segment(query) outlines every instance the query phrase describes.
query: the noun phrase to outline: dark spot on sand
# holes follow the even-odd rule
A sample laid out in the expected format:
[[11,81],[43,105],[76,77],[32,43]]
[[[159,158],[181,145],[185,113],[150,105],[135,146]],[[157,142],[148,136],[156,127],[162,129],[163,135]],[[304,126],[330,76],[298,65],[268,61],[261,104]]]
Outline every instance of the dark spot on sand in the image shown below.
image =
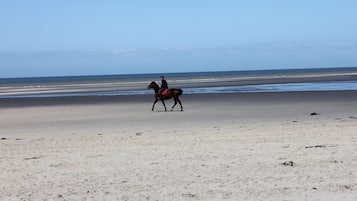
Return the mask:
[[349,118],[352,119],[357,119],[357,117],[350,116]]
[[0,138],[0,140],[7,140],[7,138]]
[[140,136],[144,133],[141,132],[138,132],[134,135],[139,136]]
[[36,157],[24,158],[24,160],[33,160],[43,158],[41,157],[37,157],[39,156]]
[[282,165],[287,166],[291,166],[292,167],[296,165],[297,164],[292,161],[287,161],[289,162],[285,162],[281,163]]
[[333,163],[343,163],[343,161],[333,160],[329,162]]
[[192,193],[185,193],[187,194],[182,194],[183,197],[189,198],[193,198],[197,197],[197,195]]
[[326,145],[317,145],[313,146],[305,146],[306,150],[308,148],[326,148]]
[[321,115],[315,112],[312,113],[309,114],[312,116],[317,115]]

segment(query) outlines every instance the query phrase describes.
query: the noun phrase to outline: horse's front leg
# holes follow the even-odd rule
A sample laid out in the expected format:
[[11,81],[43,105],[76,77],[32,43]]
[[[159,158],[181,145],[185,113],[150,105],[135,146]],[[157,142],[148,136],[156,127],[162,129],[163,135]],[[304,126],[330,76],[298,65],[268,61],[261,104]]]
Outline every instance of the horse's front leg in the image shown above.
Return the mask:
[[163,105],[165,109],[166,112],[167,110],[165,103],[163,99],[161,99]]
[[181,107],[181,111],[183,111],[183,107],[181,102],[178,97],[177,100],[179,103]]
[[155,104],[158,102],[158,99],[155,99],[155,100],[152,107],[152,112],[154,109]]

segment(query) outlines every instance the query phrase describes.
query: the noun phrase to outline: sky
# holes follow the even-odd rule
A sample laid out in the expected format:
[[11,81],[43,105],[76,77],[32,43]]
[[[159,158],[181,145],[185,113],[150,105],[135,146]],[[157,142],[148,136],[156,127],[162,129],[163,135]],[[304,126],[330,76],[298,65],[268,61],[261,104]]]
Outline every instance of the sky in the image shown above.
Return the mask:
[[357,67],[357,1],[353,0],[270,0],[182,0],[178,1],[158,0],[38,0],[31,1],[23,0],[0,0],[0,78],[48,76],[114,74],[181,72],[204,71],[249,70],[295,68],[346,67]]

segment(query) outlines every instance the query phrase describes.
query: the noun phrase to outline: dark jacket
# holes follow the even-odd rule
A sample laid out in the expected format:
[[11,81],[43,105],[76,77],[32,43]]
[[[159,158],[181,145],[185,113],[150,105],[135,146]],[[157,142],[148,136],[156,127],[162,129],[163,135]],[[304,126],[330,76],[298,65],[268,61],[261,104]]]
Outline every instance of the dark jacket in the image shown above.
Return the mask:
[[168,89],[168,84],[166,80],[164,79],[162,79],[161,88],[162,89]]

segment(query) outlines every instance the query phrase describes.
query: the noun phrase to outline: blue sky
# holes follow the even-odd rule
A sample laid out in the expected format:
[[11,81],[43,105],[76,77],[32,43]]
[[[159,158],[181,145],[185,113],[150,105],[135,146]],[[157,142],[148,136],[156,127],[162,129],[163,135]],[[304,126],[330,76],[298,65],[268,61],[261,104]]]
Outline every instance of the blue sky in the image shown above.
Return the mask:
[[240,0],[186,0],[176,1],[158,0],[146,1],[132,0],[128,1],[112,0],[101,1],[97,0],[38,0],[34,1],[18,0],[0,0],[0,77],[54,76],[70,75],[117,74],[135,73],[240,70],[324,67],[340,67],[357,66],[357,0],[302,0],[298,1],[286,0],[277,0],[273,1],[259,0],[244,1]]

